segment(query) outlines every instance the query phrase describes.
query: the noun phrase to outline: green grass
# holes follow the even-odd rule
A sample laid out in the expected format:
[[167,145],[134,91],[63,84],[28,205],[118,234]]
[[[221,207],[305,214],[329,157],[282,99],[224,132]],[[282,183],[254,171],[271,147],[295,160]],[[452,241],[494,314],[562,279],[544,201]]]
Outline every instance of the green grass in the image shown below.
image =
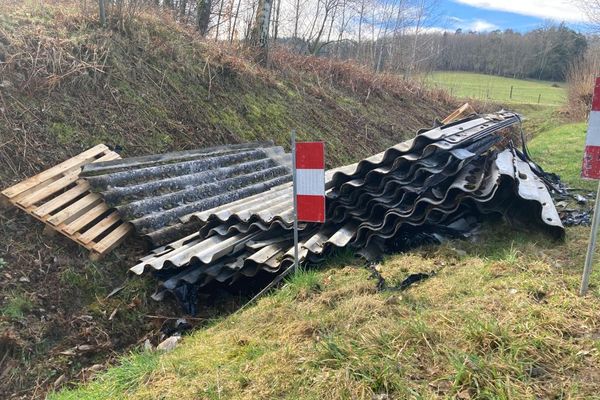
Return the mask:
[[[378,394],[392,397],[434,399],[461,398],[484,399],[593,398],[600,388],[600,381],[588,377],[600,374],[600,342],[597,338],[596,311],[600,305],[599,291],[600,273],[594,272],[591,294],[586,298],[576,296],[588,229],[569,229],[569,240],[564,244],[552,242],[542,235],[514,231],[507,227],[488,227],[476,242],[457,242],[388,257],[379,269],[389,282],[401,281],[409,273],[436,270],[435,276],[401,293],[377,292],[365,269],[338,259],[317,270],[303,271],[286,282],[284,287],[240,313],[223,319],[186,337],[173,353],[134,353],[88,384],[50,395],[53,400],[126,398],[131,399],[371,399]],[[466,251],[466,256],[458,257],[455,248]]]
[[8,296],[8,300],[0,310],[0,315],[10,318],[15,319],[19,319],[23,318],[26,313],[31,309],[33,303],[27,296],[26,294],[13,292]]
[[105,373],[98,379],[90,384],[84,395],[78,392],[63,392],[61,399],[78,400],[84,398],[88,400],[105,399],[127,399],[131,393],[138,389],[141,385],[145,384],[151,372],[157,368],[159,357],[158,353],[143,352],[129,355],[123,358],[118,368],[112,368]]
[[534,160],[540,164],[545,170],[559,174],[564,180],[574,187],[594,191],[598,184],[593,181],[585,180],[580,178],[585,139],[587,128],[587,123],[573,123],[552,128],[537,135],[529,144],[529,149]]
[[[434,86],[445,88],[457,97],[496,101],[506,103],[538,104],[555,106],[564,104],[566,100],[566,91],[563,83],[544,81],[515,79],[482,74],[463,72],[433,72],[426,77],[426,82]],[[512,98],[510,94],[511,86],[513,87]]]

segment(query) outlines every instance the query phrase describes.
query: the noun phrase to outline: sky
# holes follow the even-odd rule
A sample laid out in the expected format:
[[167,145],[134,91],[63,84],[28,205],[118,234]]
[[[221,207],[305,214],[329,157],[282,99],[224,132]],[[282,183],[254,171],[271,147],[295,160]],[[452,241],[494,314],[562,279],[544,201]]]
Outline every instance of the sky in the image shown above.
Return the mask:
[[575,0],[440,0],[438,9],[440,14],[439,20],[440,28],[451,30],[460,28],[466,31],[472,30],[482,32],[499,29],[503,30],[508,28],[518,31],[523,32],[538,28],[549,22],[557,23],[564,22],[571,28],[577,31],[586,32],[584,13],[575,5]]

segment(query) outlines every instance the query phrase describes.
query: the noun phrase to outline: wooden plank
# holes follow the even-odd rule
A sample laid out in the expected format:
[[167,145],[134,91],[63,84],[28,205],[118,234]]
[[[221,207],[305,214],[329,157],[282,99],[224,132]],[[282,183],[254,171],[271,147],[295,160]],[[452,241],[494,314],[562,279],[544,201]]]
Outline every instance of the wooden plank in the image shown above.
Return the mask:
[[78,236],[77,240],[85,245],[91,242],[95,238],[107,230],[116,223],[120,221],[119,214],[115,211],[101,221],[96,224],[85,232]]
[[94,245],[91,250],[92,250],[91,259],[97,259],[105,254],[121,243],[122,241],[126,239],[133,229],[132,225],[129,223],[124,223],[119,226],[99,242]]
[[104,151],[109,149],[105,144],[100,144],[88,150],[36,175],[2,191],[2,194],[9,198],[12,198],[21,193],[44,182],[45,181],[72,168],[80,166],[87,162]]
[[66,221],[70,218],[74,217],[76,218],[83,214],[89,207],[99,200],[101,200],[100,196],[96,194],[91,193],[86,196],[80,199],[55,215],[47,219],[47,222],[53,225],[58,225]]
[[66,204],[82,194],[89,190],[89,185],[86,181],[85,183],[80,183],[71,189],[38,207],[31,212],[36,216],[42,218]]
[[474,110],[470,105],[469,103],[466,103],[454,111],[449,115],[442,121],[445,125],[468,114],[474,112]]
[[61,174],[51,178],[43,182],[42,183],[31,188],[26,190],[11,198],[10,199],[11,202],[16,205],[17,202],[26,197],[47,186],[51,184],[61,178]]
[[22,206],[26,208],[40,201],[49,197],[59,191],[65,189],[69,185],[74,182],[78,179],[78,173],[71,173],[34,192],[30,194],[24,198],[17,200],[12,200]]
[[87,225],[107,211],[108,211],[108,206],[103,202],[102,202],[72,222],[65,226],[59,227],[65,234],[72,235]]

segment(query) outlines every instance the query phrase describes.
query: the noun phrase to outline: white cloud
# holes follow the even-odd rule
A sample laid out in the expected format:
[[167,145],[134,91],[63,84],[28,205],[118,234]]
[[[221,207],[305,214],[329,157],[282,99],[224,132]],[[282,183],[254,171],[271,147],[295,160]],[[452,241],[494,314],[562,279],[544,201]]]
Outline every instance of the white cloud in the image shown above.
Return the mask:
[[499,26],[491,22],[481,19],[472,19],[468,20],[457,17],[451,16],[448,19],[448,24],[451,30],[461,29],[464,31],[487,32],[499,29]]
[[579,22],[583,22],[587,20],[585,15],[573,0],[454,0],[455,2],[483,9],[511,12],[513,13],[558,21]]
[[465,25],[465,29],[470,31],[483,32],[495,30],[499,28],[498,26],[490,22],[484,20],[478,19],[477,19]]

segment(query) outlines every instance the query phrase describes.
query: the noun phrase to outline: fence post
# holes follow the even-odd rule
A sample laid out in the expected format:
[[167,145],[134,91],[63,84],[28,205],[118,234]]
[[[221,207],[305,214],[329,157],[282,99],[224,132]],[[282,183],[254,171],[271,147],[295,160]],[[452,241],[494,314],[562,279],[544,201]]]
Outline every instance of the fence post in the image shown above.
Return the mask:
[[513,91],[513,86],[511,85],[510,89],[510,93],[509,98],[512,99]]
[[541,96],[541,92],[538,96],[538,100],[537,103],[540,104]]

